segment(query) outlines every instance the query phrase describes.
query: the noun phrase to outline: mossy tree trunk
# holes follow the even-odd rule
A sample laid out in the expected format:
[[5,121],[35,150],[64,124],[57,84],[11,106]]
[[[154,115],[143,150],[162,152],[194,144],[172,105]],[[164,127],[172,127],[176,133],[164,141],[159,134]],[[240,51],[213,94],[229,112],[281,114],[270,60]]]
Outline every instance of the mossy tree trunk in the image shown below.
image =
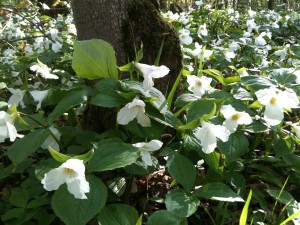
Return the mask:
[[[164,45],[160,60],[160,65],[165,65],[170,68],[170,73],[166,78],[160,79],[156,86],[164,93],[168,93],[181,70],[182,66],[182,57],[179,39],[176,30],[162,19],[157,7],[157,1],[153,0],[72,0],[72,8],[79,41],[97,38],[102,39],[111,44],[116,52],[117,62],[119,66],[123,65],[135,59],[135,48],[139,48],[143,44],[143,59],[140,61],[147,64],[153,65],[162,43],[164,40]],[[85,128],[100,131],[113,128],[114,121],[116,112],[99,108],[89,107],[84,118]]]

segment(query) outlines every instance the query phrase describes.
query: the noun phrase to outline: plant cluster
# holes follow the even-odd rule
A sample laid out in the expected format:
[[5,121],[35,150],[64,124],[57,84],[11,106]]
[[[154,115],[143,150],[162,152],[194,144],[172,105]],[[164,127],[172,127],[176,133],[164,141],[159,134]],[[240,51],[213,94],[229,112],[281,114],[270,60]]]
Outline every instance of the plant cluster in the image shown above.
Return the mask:
[[[165,13],[164,17],[178,29],[184,55],[184,68],[178,77],[170,93],[165,97],[154,85],[161,77],[168,76],[169,69],[163,65],[159,66],[159,52],[156,65],[147,65],[140,62],[143,56],[142,49],[137,51],[136,60],[125,65],[117,65],[114,51],[111,45],[101,40],[76,41],[76,31],[71,15],[52,18],[40,14],[36,6],[1,9],[0,26],[1,51],[0,56],[0,147],[1,157],[0,170],[1,198],[0,211],[3,224],[55,224],[82,225],[94,222],[104,225],[125,224],[139,225],[230,224],[285,224],[291,221],[295,224],[300,224],[300,201],[299,197],[300,173],[299,143],[300,135],[299,113],[300,77],[300,44],[297,34],[300,29],[300,14],[295,12],[255,11],[250,10],[243,14],[230,10],[214,10],[205,8],[201,1],[196,1],[196,7],[182,14]],[[115,128],[101,133],[82,129],[84,110],[89,105],[116,109]],[[85,80],[98,80],[94,87],[87,86]],[[123,72],[131,75],[129,79],[118,79]],[[174,96],[179,83],[182,87],[179,96]]]

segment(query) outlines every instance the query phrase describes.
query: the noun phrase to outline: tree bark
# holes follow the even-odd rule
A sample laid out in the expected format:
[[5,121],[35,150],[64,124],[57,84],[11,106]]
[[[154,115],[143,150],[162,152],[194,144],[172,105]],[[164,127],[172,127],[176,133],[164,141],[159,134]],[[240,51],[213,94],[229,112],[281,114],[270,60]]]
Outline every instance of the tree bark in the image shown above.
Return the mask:
[[[165,65],[170,68],[170,73],[164,78],[160,79],[156,86],[164,94],[169,92],[173,85],[182,68],[182,56],[179,39],[176,31],[171,25],[164,21],[157,8],[157,0],[72,0],[72,8],[79,41],[97,38],[102,39],[112,45],[116,53],[117,62],[119,66],[126,64],[131,61],[135,60],[135,51],[143,45],[143,58],[140,62],[153,65],[157,56],[162,43],[164,42],[163,50],[160,59],[160,64]],[[110,129],[115,122],[110,120],[115,119],[112,110],[98,109],[96,113],[92,106],[87,110],[89,113],[83,117],[86,118],[84,122],[90,129],[100,131]],[[96,119],[94,115],[99,115]]]

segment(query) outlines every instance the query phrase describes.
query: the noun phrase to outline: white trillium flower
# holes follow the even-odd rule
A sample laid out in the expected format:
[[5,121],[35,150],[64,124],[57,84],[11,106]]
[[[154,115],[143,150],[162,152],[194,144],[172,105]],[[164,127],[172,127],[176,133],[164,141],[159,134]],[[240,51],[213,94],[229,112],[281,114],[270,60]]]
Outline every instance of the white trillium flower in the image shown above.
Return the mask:
[[267,44],[266,40],[262,37],[266,36],[266,32],[262,32],[259,36],[255,38],[255,45],[263,46]]
[[220,111],[223,115],[225,119],[224,123],[223,124],[229,131],[231,133],[235,132],[239,124],[243,124],[247,125],[251,123],[252,123],[252,119],[249,114],[245,112],[241,112],[237,111],[230,105],[223,105]]
[[159,66],[153,66],[145,64],[140,63],[136,63],[136,67],[142,72],[144,78],[143,83],[144,90],[147,92],[154,86],[153,78],[161,78],[165,76],[170,72],[169,68],[163,65],[158,67]]
[[231,59],[235,58],[235,56],[236,56],[234,52],[230,51],[226,51],[224,54],[225,58],[228,62],[231,62]]
[[216,125],[202,121],[201,122],[202,127],[198,129],[194,132],[195,137],[201,142],[202,150],[204,153],[208,154],[214,151],[217,145],[217,138],[223,141],[224,142],[228,141],[230,134],[230,133],[226,127],[221,125]]
[[275,88],[271,87],[272,88],[264,89],[260,90],[255,93],[257,97],[259,102],[264,105],[265,105],[264,118],[267,123],[272,126],[278,125],[283,119],[284,117],[284,109],[287,108],[295,108],[299,105],[299,101],[297,96],[295,92],[286,90],[284,91],[279,90]]
[[203,36],[207,36],[208,35],[208,31],[206,27],[206,24],[204,24],[200,25],[200,26],[197,33],[199,37]]
[[212,78],[204,77],[206,76],[198,77],[194,75],[187,75],[187,81],[189,85],[188,89],[195,95],[199,97],[202,97],[205,93],[207,90],[211,88],[210,84],[212,80]]
[[0,111],[0,143],[4,142],[6,138],[10,138],[9,139],[12,143],[18,137],[23,137],[23,135],[19,135],[14,125],[14,123],[15,117],[3,111]]
[[141,152],[141,156],[144,163],[148,166],[152,166],[153,164],[151,157],[150,151],[151,152],[156,151],[160,149],[162,146],[163,144],[164,143],[158,140],[151,140],[151,141],[146,143],[144,142],[133,144],[133,146],[139,148]]
[[34,71],[38,74],[42,76],[43,78],[48,79],[58,79],[59,77],[55,75],[50,73],[50,69],[49,67],[38,60],[37,60],[38,62],[39,63],[30,67],[30,70]]
[[186,29],[183,29],[179,31],[179,37],[182,44],[189,45],[193,42],[193,39],[194,38],[190,37],[190,31]]
[[59,145],[55,139],[60,140],[61,135],[59,131],[55,128],[53,127],[49,127],[50,130],[55,137],[55,138],[51,135],[48,136],[45,140],[41,146],[41,148],[46,149],[48,149],[49,146],[53,149],[57,151],[59,151],[60,150]]
[[280,50],[275,51],[274,54],[275,55],[280,56],[280,60],[282,61],[285,60],[288,52],[288,48],[291,46],[287,45],[286,46],[286,47]]
[[300,126],[297,124],[291,124],[292,131],[296,134],[297,138],[300,139]]
[[30,91],[30,93],[32,96],[35,102],[38,102],[36,110],[37,112],[40,107],[41,109],[41,104],[43,100],[45,100],[48,94],[48,90],[42,91],[34,90],[36,91]]
[[85,180],[85,167],[82,160],[76,159],[69,159],[59,167],[51,170],[45,174],[41,182],[46,190],[49,191],[57,190],[62,184],[66,183],[68,191],[72,194],[78,199],[87,199],[86,193],[90,191],[89,183]]
[[131,102],[127,104],[118,112],[117,116],[117,120],[119,124],[124,125],[128,124],[128,123],[136,118],[138,123],[144,127],[149,127],[151,126],[151,122],[148,116],[145,115],[145,103],[137,97],[135,97],[132,102]]
[[25,105],[23,101],[23,98],[26,92],[25,90],[16,89],[10,88],[7,89],[12,93],[12,95],[9,99],[8,101],[8,105],[9,107],[14,104],[16,104],[16,106],[20,105],[23,108],[25,108]]

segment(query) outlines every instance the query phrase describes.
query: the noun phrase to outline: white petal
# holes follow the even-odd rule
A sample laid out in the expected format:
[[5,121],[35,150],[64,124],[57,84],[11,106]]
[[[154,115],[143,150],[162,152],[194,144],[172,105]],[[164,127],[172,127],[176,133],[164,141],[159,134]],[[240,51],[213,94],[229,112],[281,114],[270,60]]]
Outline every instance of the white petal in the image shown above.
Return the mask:
[[150,153],[148,151],[142,150],[141,153],[142,159],[145,164],[151,166],[153,164]]
[[163,65],[162,66],[156,67],[154,71],[153,70],[151,74],[150,74],[152,78],[161,78],[165,76],[169,73],[170,69],[167,67]]
[[142,111],[144,110],[139,110],[137,116],[136,115],[137,121],[138,123],[144,127],[151,127],[151,122],[149,117],[145,115],[146,114]]
[[213,152],[217,145],[217,140],[216,136],[212,133],[211,133],[209,128],[207,127],[202,127],[194,133],[195,137],[200,140],[202,148],[202,151],[207,154]]
[[164,143],[158,140],[151,140],[151,141],[145,144],[144,148],[148,150],[146,151],[156,151],[160,149],[162,146],[163,144]]
[[277,125],[283,120],[284,116],[283,110],[280,106],[276,105],[270,105],[272,104],[265,106],[264,117],[265,121],[270,125],[273,126]]
[[224,142],[228,141],[230,134],[230,133],[227,129],[226,127],[219,125],[210,124],[212,125],[210,129],[211,132],[214,133],[215,136],[220,139]]
[[[46,149],[48,149],[49,146],[55,150],[57,151],[61,150],[59,149],[59,145],[55,139],[52,135],[49,135],[46,139],[41,146],[41,148]],[[61,135],[59,131],[55,128],[53,127],[48,128],[50,129],[53,134],[56,138],[58,140],[60,140]]]
[[229,118],[225,120],[223,124],[228,130],[228,131],[232,133],[235,132],[238,126],[238,122],[237,120],[233,120]]
[[37,106],[36,111],[41,107],[41,102],[46,98],[48,94],[48,90],[43,91],[39,91],[35,90],[36,91],[30,91],[30,93],[32,96],[34,100],[34,101],[38,102]]
[[13,142],[16,138],[18,136],[17,131],[15,127],[15,126],[8,122],[5,124],[7,125],[7,129],[9,137],[11,142]]
[[8,139],[8,131],[7,126],[6,124],[2,125],[1,123],[0,128],[0,143],[4,142],[7,137]]
[[257,96],[259,102],[264,105],[268,105],[269,104],[272,97],[276,97],[277,95],[276,93],[277,89],[273,88],[268,88],[270,89],[263,89],[256,92],[255,93],[256,97]]
[[236,110],[230,105],[223,105],[220,110],[220,111],[226,119],[229,118],[236,113]]
[[57,190],[61,184],[65,183],[66,179],[65,173],[63,171],[64,169],[60,167],[58,168],[54,168],[56,169],[51,170],[47,173],[45,175],[41,182],[46,190],[48,191]]
[[243,124],[247,125],[252,123],[252,119],[250,115],[247,113],[243,112],[239,113],[242,114],[240,117],[238,121],[238,124]]
[[143,87],[146,93],[147,92],[154,86],[154,83],[151,76],[150,75],[146,75],[145,73],[143,83]]
[[140,110],[136,107],[130,108],[128,108],[128,104],[120,110],[117,115],[117,120],[118,124],[125,125],[127,124],[134,119],[137,115],[139,111]]
[[134,144],[132,144],[133,146],[139,148],[143,148],[144,147],[146,143],[142,142]]
[[279,98],[282,107],[285,108],[296,108],[299,104],[299,100],[295,92],[285,91],[283,91],[280,96],[280,100]]
[[83,176],[85,173],[85,167],[83,161],[78,159],[70,159],[68,160],[60,166],[63,168],[67,168],[72,170],[76,172],[79,176]]
[[84,194],[87,193],[90,191],[89,183],[86,181],[85,176],[77,176],[77,177],[70,179],[66,180],[68,191],[76,197],[74,198],[81,199],[87,199],[87,196]]

